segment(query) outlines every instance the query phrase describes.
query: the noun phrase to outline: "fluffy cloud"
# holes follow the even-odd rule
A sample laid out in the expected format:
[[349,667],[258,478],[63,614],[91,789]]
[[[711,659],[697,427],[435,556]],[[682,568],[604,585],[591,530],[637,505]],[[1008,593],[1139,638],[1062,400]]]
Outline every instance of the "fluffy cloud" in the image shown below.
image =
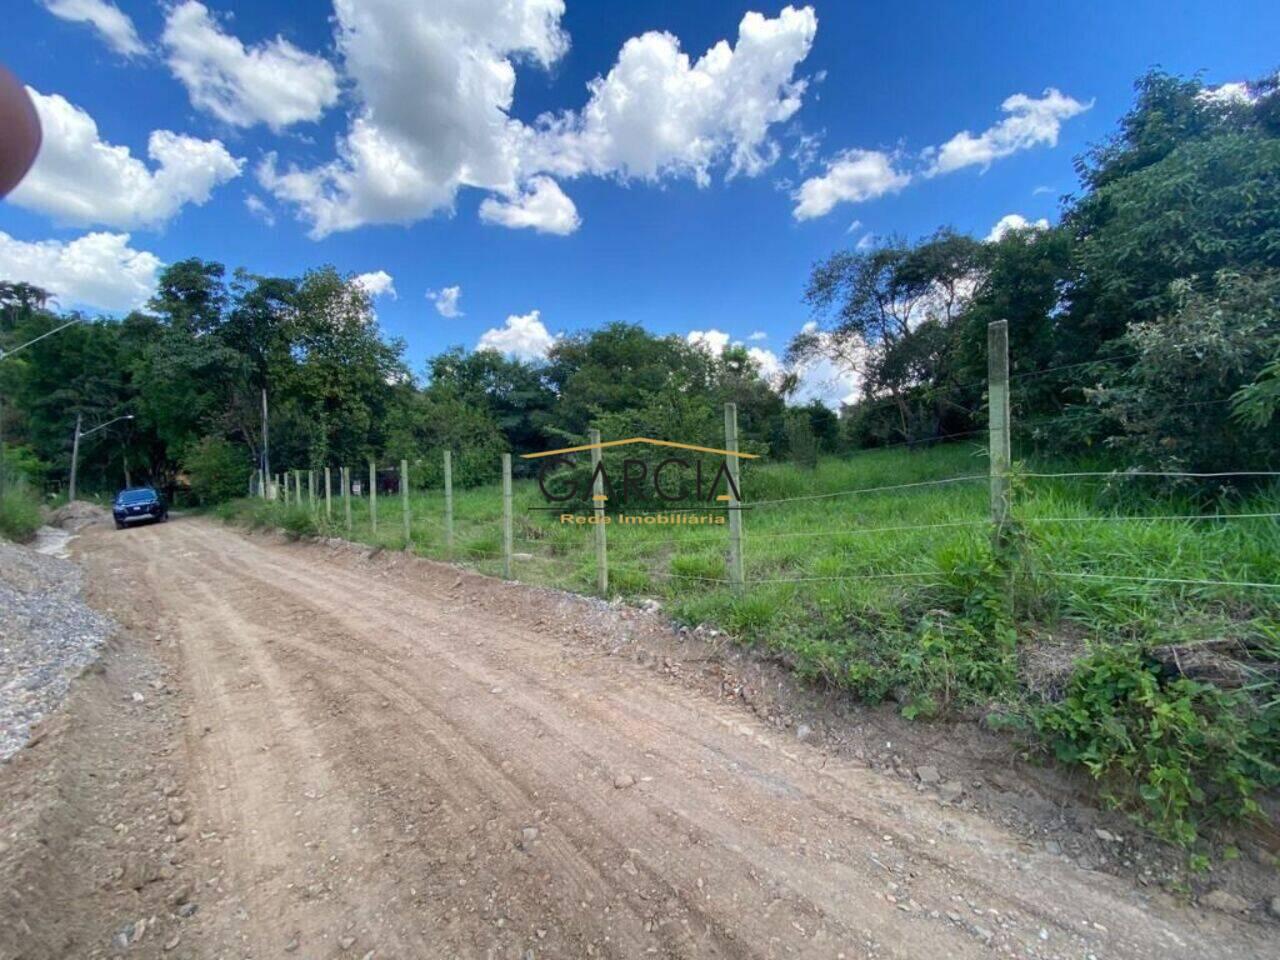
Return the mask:
[[451,319],[463,316],[459,303],[462,291],[460,286],[449,286],[436,291],[430,289],[425,296],[433,303],[437,312],[443,317]]
[[394,299],[398,298],[392,275],[383,270],[360,274],[354,277],[354,283],[360,287],[371,299],[386,295]]
[[[796,203],[792,215],[799,221],[827,215],[837,204],[847,202],[858,203],[901,190],[918,175],[930,177],[975,165],[987,168],[995,160],[1038,145],[1056,146],[1062,122],[1091,108],[1092,102],[1083,104],[1053,88],[1047,88],[1039,99],[1021,93],[1008,97],[1001,106],[1008,117],[976,136],[968,131],[961,131],[940,147],[929,147],[921,153],[921,168],[915,172],[896,169],[894,157],[881,151],[852,149],[840,153],[827,163],[825,174],[807,179],[792,196]],[[875,241],[868,233],[859,244]],[[856,220],[849,231],[861,226]]]
[[326,60],[300,50],[281,37],[248,48],[237,38],[223,32],[202,3],[189,0],[169,9],[161,41],[167,50],[169,67],[187,89],[192,105],[234,126],[247,127],[260,122],[277,131],[297,122],[317,120],[338,98],[337,72]]
[[544,359],[558,338],[550,333],[540,319],[540,311],[536,309],[525,315],[509,315],[503,327],[490,329],[481,335],[477,344],[477,350],[493,350],[526,361]]
[[68,243],[58,241],[22,242],[0,231],[0,279],[32,283],[53,293],[64,307],[76,306],[115,312],[122,312],[141,306],[155,291],[157,272],[164,264],[153,254],[131,248],[129,234],[90,233]]
[[749,335],[747,339],[750,341],[762,341],[768,339],[768,334],[762,331],[755,331]]
[[570,177],[586,173],[655,180],[665,175],[692,176],[699,184],[709,183],[711,165],[726,156],[730,174],[757,174],[776,159],[778,148],[769,137],[770,126],[787,120],[800,108],[807,83],[794,77],[796,67],[808,56],[818,25],[812,8],[785,7],[773,20],[751,11],[741,19],[736,45],[721,40],[694,62],[680,48],[679,39],[666,32],[649,32],[626,41],[608,74],[589,83],[590,99],[581,111],[544,118],[529,148],[532,165]]
[[726,160],[730,175],[758,173],[779,151],[768,135],[771,125],[787,119],[799,108],[806,81],[794,77],[795,67],[807,56],[817,27],[813,10],[786,8],[773,20],[752,12],[742,18],[736,46],[722,40],[693,62],[670,34],[653,32],[628,40],[608,74],[593,81],[583,110],[544,116],[531,127],[511,117],[519,59],[550,68],[565,52],[569,41],[561,28],[564,0],[335,0],[336,40],[359,105],[332,161],[311,168],[283,165],[271,154],[257,169],[261,184],[295,208],[316,237],[373,223],[410,223],[453,208],[458,190],[472,186],[498,195],[481,206],[489,223],[567,233],[578,226],[577,210],[549,176],[609,175],[654,180],[666,176],[690,176],[705,184],[715,163]]
[[823,175],[806,180],[792,197],[797,202],[792,214],[798,221],[825,215],[841,202],[861,202],[900,190],[911,182],[911,174],[895,169],[892,156],[880,151],[862,150],[848,150],[829,162]]
[[1062,122],[1091,108],[1092,102],[1085,104],[1063,94],[1055,88],[1047,88],[1039,99],[1020,93],[1008,97],[1000,107],[1009,116],[976,136],[966,130],[957,134],[939,148],[929,150],[925,154],[931,163],[925,175],[931,176],[946,173],[969,166],[979,165],[985,170],[993,161],[1039,145],[1056,146]]
[[63,20],[90,24],[113,50],[125,56],[142,55],[146,49],[139,37],[131,19],[108,0],[43,0],[43,4],[49,12]]
[[995,224],[985,239],[988,242],[998,242],[1011,231],[1018,231],[1031,230],[1036,231],[1049,229],[1050,224],[1046,218],[1041,218],[1035,221],[1029,221],[1020,214],[1013,213],[1004,216]]
[[523,57],[548,67],[567,50],[568,41],[560,28],[564,0],[334,0],[338,47],[361,104],[349,129],[338,143],[337,158],[316,168],[279,170],[272,156],[259,168],[260,181],[282,199],[292,203],[317,237],[371,223],[410,223],[441,211],[451,211],[457,190],[464,185],[513,194],[520,184],[516,143],[519,124],[509,118],[515,87],[514,57]]
[[[758,365],[762,377],[777,388],[788,375],[795,375],[796,386],[789,399],[792,403],[803,404],[816,400],[834,409],[857,398],[861,378],[855,370],[825,357],[820,357],[792,364],[786,363],[772,351],[757,347],[749,347],[746,354]],[[742,342],[734,341],[726,332],[712,329],[690,331],[686,336],[687,342],[718,358],[728,346],[742,346]],[[806,324],[806,331],[821,337],[827,336],[817,332],[816,324]],[[754,334],[749,339],[761,339]]]
[[580,226],[580,220],[573,202],[550,177],[536,176],[529,181],[524,191],[507,201],[490,198],[484,200],[479,209],[479,216],[484,222],[498,224],[511,228],[531,228],[538,232],[565,235],[572,233]]
[[219,140],[205,141],[164,130],[153,131],[148,141],[148,155],[157,167],[153,170],[131,154],[130,149],[101,141],[96,123],[88,113],[56,94],[46,96],[28,87],[41,121],[44,137],[42,148],[29,175],[8,198],[14,203],[49,215],[61,222],[76,225],[101,224],[119,228],[152,227],[165,223],[187,203],[204,204],[215,187],[239,175],[243,161],[233,158]]

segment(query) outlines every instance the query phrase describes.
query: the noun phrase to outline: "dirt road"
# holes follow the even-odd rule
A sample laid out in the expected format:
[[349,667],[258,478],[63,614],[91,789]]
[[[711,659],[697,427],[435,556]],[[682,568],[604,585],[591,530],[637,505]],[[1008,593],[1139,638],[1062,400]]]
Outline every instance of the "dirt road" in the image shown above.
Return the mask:
[[77,546],[91,573],[132,616],[132,634],[176,639],[183,780],[167,799],[182,874],[191,887],[175,900],[196,904],[166,952],[162,936],[118,952],[122,955],[213,957],[901,957],[1275,957],[1275,929],[1181,906],[1165,895],[1030,850],[996,826],[897,780],[833,758],[735,704],[704,697],[631,659],[607,656],[589,634],[615,612],[417,560],[369,561],[360,552],[250,538],[208,522],[187,520],[123,533],[93,530]]

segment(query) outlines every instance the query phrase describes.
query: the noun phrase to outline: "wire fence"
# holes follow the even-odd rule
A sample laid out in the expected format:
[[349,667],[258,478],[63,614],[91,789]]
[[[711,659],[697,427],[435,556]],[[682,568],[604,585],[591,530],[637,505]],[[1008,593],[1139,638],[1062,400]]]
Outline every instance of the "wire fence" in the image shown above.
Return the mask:
[[[986,389],[988,427],[884,445],[841,461],[839,477],[848,477],[865,464],[868,479],[893,466],[893,456],[925,444],[937,448],[938,475],[831,487],[815,470],[810,490],[793,490],[797,470],[783,484],[769,466],[744,465],[742,487],[721,498],[713,522],[694,523],[679,515],[710,515],[705,504],[654,508],[629,524],[622,512],[586,500],[559,514],[541,500],[536,484],[512,481],[510,456],[504,456],[502,493],[488,487],[453,491],[450,452],[429,473],[441,482],[427,488],[422,463],[339,465],[256,476],[250,493],[294,510],[305,510],[321,532],[464,564],[508,578],[608,595],[676,594],[685,599],[700,592],[739,605],[757,591],[814,589],[828,599],[834,591],[865,597],[880,591],[961,589],[972,580],[973,558],[993,555],[989,545],[1030,542],[1036,553],[1025,575],[1080,590],[1126,591],[1142,586],[1155,598],[1214,600],[1246,593],[1250,604],[1280,605],[1280,495],[1279,484],[1237,509],[1195,513],[1182,501],[1136,496],[1137,512],[1101,509],[1092,488],[1158,481],[1275,480],[1280,470],[1171,471],[1030,469],[1012,462],[1011,383],[1021,384],[1074,368],[1125,361],[1130,355],[1009,375],[1006,345],[1003,366],[995,362]],[[736,457],[736,410],[726,404],[725,463]],[[980,472],[970,466],[980,455],[986,459]]]

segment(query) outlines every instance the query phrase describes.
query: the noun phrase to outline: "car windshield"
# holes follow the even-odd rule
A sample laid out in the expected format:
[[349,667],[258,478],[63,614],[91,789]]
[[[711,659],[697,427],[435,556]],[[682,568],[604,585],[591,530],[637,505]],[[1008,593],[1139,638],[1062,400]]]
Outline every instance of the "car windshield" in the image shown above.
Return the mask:
[[133,504],[152,501],[157,498],[154,490],[150,488],[143,488],[134,490],[127,490],[120,493],[117,498],[117,503],[122,504]]

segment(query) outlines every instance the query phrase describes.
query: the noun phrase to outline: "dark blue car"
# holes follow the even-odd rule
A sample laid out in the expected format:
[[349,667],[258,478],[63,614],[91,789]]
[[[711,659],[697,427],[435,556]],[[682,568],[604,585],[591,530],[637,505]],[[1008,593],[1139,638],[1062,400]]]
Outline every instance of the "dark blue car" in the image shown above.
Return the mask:
[[126,525],[143,522],[163,522],[168,520],[168,509],[163,497],[152,487],[140,487],[126,489],[118,493],[113,504],[113,515],[117,529],[123,529]]

